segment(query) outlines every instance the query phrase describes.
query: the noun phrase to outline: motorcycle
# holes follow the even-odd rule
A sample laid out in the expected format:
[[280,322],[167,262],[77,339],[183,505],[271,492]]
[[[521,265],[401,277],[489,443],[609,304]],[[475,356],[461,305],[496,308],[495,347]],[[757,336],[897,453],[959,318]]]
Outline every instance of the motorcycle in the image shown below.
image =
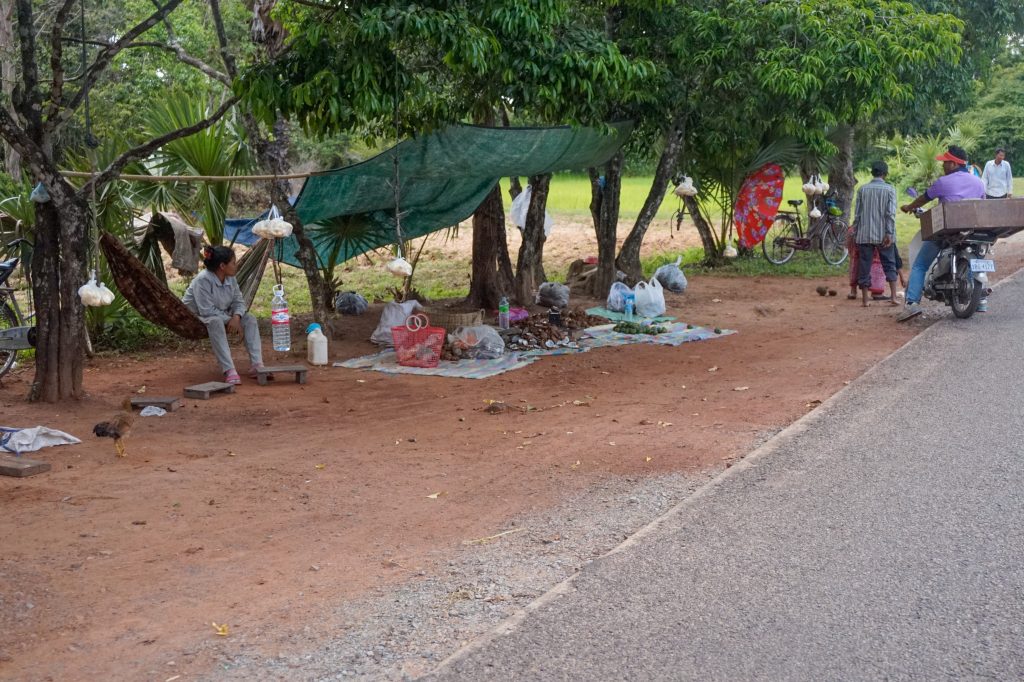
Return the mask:
[[[961,319],[969,318],[977,311],[980,301],[993,291],[988,285],[988,274],[995,271],[994,261],[989,256],[998,235],[984,230],[966,230],[945,237],[941,240],[939,253],[927,272],[922,295],[930,300],[941,301],[950,306],[955,316]],[[920,215],[923,211],[919,208],[916,212]]]

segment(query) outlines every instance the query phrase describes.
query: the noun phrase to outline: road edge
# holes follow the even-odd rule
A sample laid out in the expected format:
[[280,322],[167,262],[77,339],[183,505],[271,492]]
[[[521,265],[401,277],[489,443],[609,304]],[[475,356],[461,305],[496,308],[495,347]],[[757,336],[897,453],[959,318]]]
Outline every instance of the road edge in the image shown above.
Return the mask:
[[[886,356],[813,409],[787,426],[740,459],[732,466],[720,472],[689,495],[640,528],[614,547],[592,561],[599,561],[629,549],[657,531],[664,522],[677,516],[715,489],[724,481],[755,466],[763,459],[777,450],[783,444],[806,431],[811,425],[824,418],[827,408],[844,397],[846,393],[871,377],[893,358],[911,349],[940,325],[954,323],[954,318],[947,317],[931,325]],[[470,640],[444,659],[428,672],[415,679],[422,679],[440,673],[471,653],[499,638],[515,631],[527,616],[569,593],[578,576],[587,568],[585,564],[579,571],[554,585],[541,595],[493,627]],[[992,286],[994,292],[1006,282],[1024,277],[1024,267],[1001,279]]]

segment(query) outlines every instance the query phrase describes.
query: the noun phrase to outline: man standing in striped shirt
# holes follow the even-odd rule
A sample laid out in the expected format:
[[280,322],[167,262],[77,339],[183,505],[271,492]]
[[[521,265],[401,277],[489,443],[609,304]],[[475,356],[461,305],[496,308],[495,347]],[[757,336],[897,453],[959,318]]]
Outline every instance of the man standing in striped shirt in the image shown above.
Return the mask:
[[895,238],[896,189],[885,181],[889,166],[883,161],[876,161],[871,166],[872,180],[858,189],[856,197],[854,228],[858,254],[858,285],[861,291],[863,307],[869,306],[869,290],[871,286],[871,268],[877,251],[890,289],[890,305],[897,305],[895,285],[898,276],[893,245]]

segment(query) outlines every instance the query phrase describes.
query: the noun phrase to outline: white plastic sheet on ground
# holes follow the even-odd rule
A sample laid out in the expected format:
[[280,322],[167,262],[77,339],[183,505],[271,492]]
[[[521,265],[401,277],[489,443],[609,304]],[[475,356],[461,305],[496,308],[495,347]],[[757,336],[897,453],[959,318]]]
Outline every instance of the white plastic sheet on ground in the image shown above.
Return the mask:
[[79,439],[64,432],[46,427],[40,426],[29,428],[5,427],[0,426],[0,450],[17,454],[36,451],[46,447],[75,444],[81,443]]

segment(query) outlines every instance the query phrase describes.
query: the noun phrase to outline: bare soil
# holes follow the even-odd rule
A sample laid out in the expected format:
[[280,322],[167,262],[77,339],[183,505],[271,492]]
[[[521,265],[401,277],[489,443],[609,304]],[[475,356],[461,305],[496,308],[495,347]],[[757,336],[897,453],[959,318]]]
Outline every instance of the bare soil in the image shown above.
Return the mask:
[[[439,573],[467,540],[499,534],[512,517],[545,509],[602,482],[680,472],[715,472],[817,405],[918,333],[935,317],[897,325],[892,308],[881,304],[866,308],[845,299],[845,276],[827,279],[692,277],[688,293],[668,296],[670,313],[689,323],[736,329],[738,334],[677,347],[629,346],[543,359],[527,368],[482,381],[389,375],[336,368],[312,368],[306,386],[280,379],[263,388],[248,379],[233,395],[193,401],[161,418],[137,418],[123,459],[115,458],[112,441],[92,437],[92,425],[116,412],[127,396],[181,395],[183,386],[217,378],[209,351],[97,358],[89,364],[85,380],[90,397],[74,405],[33,405],[23,402],[32,373],[22,369],[0,385],[0,424],[15,426],[49,425],[81,437],[83,444],[35,453],[53,465],[52,472],[27,479],[0,478],[0,678],[23,680],[216,678],[222,656],[244,650],[265,656],[290,655],[321,645],[348,627],[345,605],[386,588],[409,585]],[[367,340],[379,316],[376,308],[350,322],[344,339],[331,344],[332,361],[375,351]],[[997,261],[1003,275],[1024,264],[1024,248],[1002,247]],[[484,410],[492,399],[512,408],[496,415]],[[819,284],[836,289],[838,297],[818,296]],[[301,349],[267,362],[300,360]],[[227,635],[218,635],[212,623],[227,625]]]

